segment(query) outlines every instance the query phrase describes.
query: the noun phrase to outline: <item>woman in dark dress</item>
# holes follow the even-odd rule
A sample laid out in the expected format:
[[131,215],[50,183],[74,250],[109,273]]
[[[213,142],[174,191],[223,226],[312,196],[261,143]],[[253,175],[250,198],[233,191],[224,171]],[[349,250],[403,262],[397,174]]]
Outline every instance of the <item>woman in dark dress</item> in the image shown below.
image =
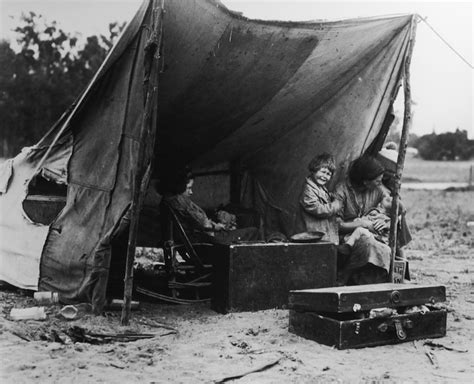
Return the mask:
[[[351,233],[358,227],[366,228],[371,232],[381,231],[388,224],[382,220],[373,222],[363,219],[355,221],[353,220],[362,217],[373,208],[377,207],[384,197],[386,190],[382,187],[383,167],[374,157],[363,156],[352,163],[346,180],[337,186],[336,190],[337,198],[341,200],[342,206],[339,222],[339,233],[342,238]],[[361,236],[347,254],[347,259],[339,272],[339,279],[341,284],[357,285],[387,282],[390,265],[390,247],[379,241],[373,236]]]
[[224,223],[214,221],[208,217],[204,210],[191,200],[194,179],[189,169],[176,172],[171,176],[167,175],[161,179],[161,191],[163,195],[162,203],[173,209],[180,221],[188,237],[194,242],[204,242],[227,245],[240,241],[254,241],[259,239],[259,232],[257,228],[251,227],[236,229],[228,229]]

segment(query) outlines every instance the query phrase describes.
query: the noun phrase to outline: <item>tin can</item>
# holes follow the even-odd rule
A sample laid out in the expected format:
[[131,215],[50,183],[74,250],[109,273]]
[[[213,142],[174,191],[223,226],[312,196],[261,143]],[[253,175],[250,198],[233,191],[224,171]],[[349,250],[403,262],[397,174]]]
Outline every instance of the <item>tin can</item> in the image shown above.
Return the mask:
[[59,299],[58,292],[53,292],[46,291],[42,292],[35,292],[34,294],[34,298],[38,304],[54,304],[59,302]]
[[45,320],[46,318],[45,308],[43,307],[32,307],[30,308],[12,308],[10,314],[10,318],[13,320]]

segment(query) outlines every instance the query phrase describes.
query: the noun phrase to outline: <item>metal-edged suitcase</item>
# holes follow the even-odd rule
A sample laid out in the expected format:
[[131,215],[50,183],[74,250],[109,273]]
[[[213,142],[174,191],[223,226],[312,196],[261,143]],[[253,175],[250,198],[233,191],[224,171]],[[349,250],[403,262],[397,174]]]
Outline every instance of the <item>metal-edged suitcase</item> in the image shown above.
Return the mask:
[[443,337],[446,333],[446,311],[442,304],[446,299],[445,287],[441,286],[385,283],[379,284],[313,289],[291,291],[289,295],[289,331],[298,335],[339,349],[356,348],[396,343],[425,338]]

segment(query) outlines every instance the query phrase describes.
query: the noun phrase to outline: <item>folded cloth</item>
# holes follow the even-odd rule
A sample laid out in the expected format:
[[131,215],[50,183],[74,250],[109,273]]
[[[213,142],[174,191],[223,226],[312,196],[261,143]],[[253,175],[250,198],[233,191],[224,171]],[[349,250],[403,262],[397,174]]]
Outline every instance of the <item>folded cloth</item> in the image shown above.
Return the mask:
[[2,194],[7,192],[9,184],[10,179],[13,174],[13,159],[9,159],[2,164],[0,166],[0,193]]

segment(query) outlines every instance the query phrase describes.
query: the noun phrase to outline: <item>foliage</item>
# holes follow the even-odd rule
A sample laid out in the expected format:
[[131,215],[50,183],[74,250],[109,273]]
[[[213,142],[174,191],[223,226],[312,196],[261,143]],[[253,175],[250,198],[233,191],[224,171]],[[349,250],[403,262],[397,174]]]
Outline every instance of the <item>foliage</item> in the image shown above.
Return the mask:
[[113,23],[109,24],[109,36],[89,36],[81,48],[79,38],[60,29],[54,21],[49,23],[40,15],[31,12],[27,15],[22,15],[16,30],[18,47],[17,51],[6,41],[0,41],[0,114],[2,122],[2,147],[0,147],[0,156],[10,156],[26,145],[30,145],[39,139],[74,101],[85,87],[99,67],[124,25]]
[[447,132],[438,135],[434,133],[422,136],[417,139],[414,146],[418,149],[420,157],[426,160],[468,160],[474,157],[474,140],[469,140],[468,138],[467,131],[458,129],[454,132]]
[[[474,140],[468,139],[467,131],[458,129],[454,133],[450,132],[438,134],[434,133],[421,136],[411,133],[409,135],[407,145],[418,149],[419,155],[422,159],[429,160],[468,160],[474,158]],[[384,143],[393,142],[399,145],[401,136],[401,120],[396,113],[394,120],[386,138]]]

